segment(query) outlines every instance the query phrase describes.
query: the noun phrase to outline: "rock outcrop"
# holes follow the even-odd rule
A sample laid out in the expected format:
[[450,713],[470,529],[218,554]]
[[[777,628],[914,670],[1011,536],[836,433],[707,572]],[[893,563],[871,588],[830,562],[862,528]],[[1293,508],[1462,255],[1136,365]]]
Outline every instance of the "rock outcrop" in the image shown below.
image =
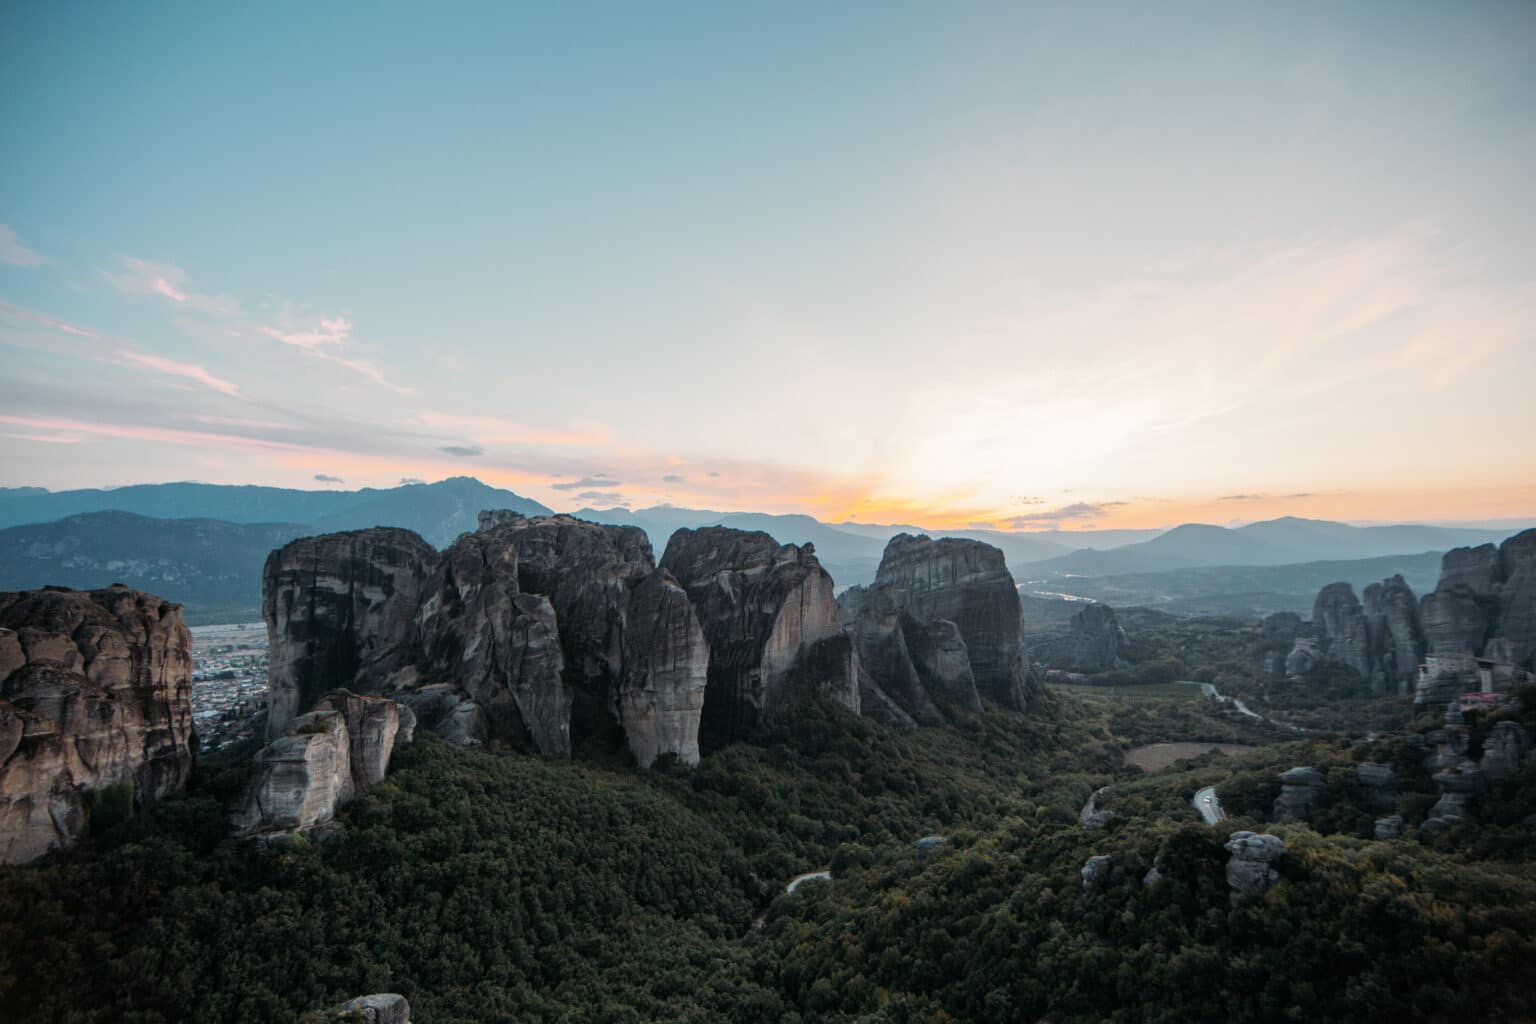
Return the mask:
[[1226,868],[1226,876],[1231,900],[1235,902],[1245,895],[1264,892],[1279,881],[1279,872],[1272,866],[1288,852],[1282,840],[1272,834],[1256,834],[1250,831],[1233,832],[1225,846],[1230,855]]
[[1084,891],[1091,892],[1100,889],[1107,885],[1112,875],[1112,858],[1107,855],[1095,855],[1089,857],[1080,870]]
[[[1042,690],[1025,653],[1021,603],[1001,550],[978,541],[900,534],[887,544],[874,584],[867,588],[853,588],[842,596],[843,619],[856,638],[862,665],[874,686],[918,721],[941,718],[944,704],[978,709],[982,695],[1008,708],[1023,709]],[[943,647],[944,658],[933,657],[934,647]]]
[[408,529],[377,528],[298,539],[270,554],[263,572],[263,612],[269,635],[269,739],[283,735],[293,718],[314,705],[324,693],[340,685],[367,688],[367,680],[380,678],[397,667],[414,642],[413,629],[421,589],[437,556],[434,548]]
[[1531,747],[1531,739],[1524,727],[1512,720],[1495,723],[1484,743],[1480,767],[1485,777],[1492,780],[1503,780],[1512,777],[1523,765]]
[[1374,837],[1379,840],[1387,840],[1401,837],[1403,831],[1404,821],[1402,815],[1392,815],[1374,821]]
[[366,995],[353,999],[337,1008],[336,1014],[339,1019],[351,1019],[351,1015],[360,1015],[364,1024],[410,1024],[410,1007],[404,996],[392,993]]
[[1371,665],[1370,679],[1374,693],[1392,692],[1406,695],[1416,679],[1426,648],[1419,612],[1419,602],[1402,576],[1396,575],[1381,582],[1367,586],[1364,593],[1364,610],[1368,634]]
[[1421,704],[1439,703],[1462,691],[1479,689],[1506,690],[1516,682],[1529,681],[1536,672],[1536,530],[1528,530],[1506,539],[1496,550],[1492,545],[1451,550],[1443,556],[1441,576],[1436,590],[1422,599],[1419,610],[1425,641],[1426,654],[1414,697]]
[[712,748],[750,735],[761,720],[787,720],[793,710],[813,700],[828,699],[857,713],[860,708],[857,655],[841,626],[831,578],[816,559],[812,545],[779,545],[769,534],[718,527],[678,530],[670,539],[660,565],[684,588],[708,642],[709,658],[701,731],[704,743]]
[[1330,584],[1320,591],[1314,603],[1312,622],[1299,630],[1284,668],[1288,677],[1301,677],[1325,665],[1339,665],[1353,670],[1374,694],[1409,693],[1416,680],[1426,648],[1425,629],[1419,602],[1400,574],[1366,587],[1363,606],[1350,584],[1342,582]]
[[231,822],[235,834],[242,837],[309,832],[332,821],[338,808],[383,780],[393,752],[414,737],[415,717],[408,707],[386,698],[361,696],[346,690],[336,690],[322,698],[312,710],[290,721],[283,736],[272,741],[257,754],[257,769]]
[[1073,615],[1068,636],[1051,646],[1049,656],[1052,667],[1078,672],[1091,673],[1124,667],[1128,664],[1122,655],[1129,641],[1113,609],[1103,604],[1093,601]]
[[1397,805],[1396,777],[1394,769],[1389,765],[1370,762],[1364,762],[1356,766],[1357,779],[1370,795],[1370,799],[1377,807],[1387,809],[1393,808]]
[[622,737],[645,766],[666,752],[695,763],[709,649],[686,596],[670,576],[655,567],[649,542],[638,528],[595,524],[565,516],[528,517],[499,511],[482,513],[478,531],[462,535],[441,555],[409,531],[378,529],[303,539],[275,552],[268,562],[265,599],[272,645],[271,738],[284,734],[293,716],[312,706],[324,689],[338,685],[396,696],[420,712],[425,726],[464,746],[500,741],[565,758],[585,736]]
[[1315,811],[1316,801],[1324,785],[1324,777],[1317,769],[1310,767],[1296,767],[1278,775],[1282,788],[1274,803],[1271,817],[1273,821],[1311,820]]
[[191,711],[191,640],[179,606],[122,586],[90,591],[56,589],[0,594],[0,863],[21,863],[73,842],[86,823],[90,794],[109,786],[131,785],[135,802],[151,802],[183,791],[192,767],[194,747]]

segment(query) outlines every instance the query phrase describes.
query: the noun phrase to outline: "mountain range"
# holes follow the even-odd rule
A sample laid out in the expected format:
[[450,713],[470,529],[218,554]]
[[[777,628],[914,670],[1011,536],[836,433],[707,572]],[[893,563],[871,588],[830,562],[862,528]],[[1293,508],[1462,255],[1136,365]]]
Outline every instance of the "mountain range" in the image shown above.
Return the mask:
[[112,510],[163,519],[211,518],[237,524],[278,523],[302,524],[313,534],[387,525],[410,528],[437,547],[447,546],[460,533],[475,529],[478,512],[488,508],[506,508],[532,515],[550,514],[550,508],[507,490],[491,487],[472,477],[453,477],[432,484],[414,483],[386,489],[334,490],[307,490],[247,485],[221,485],[187,482],[49,492],[34,488],[0,489],[0,527],[49,522],[84,513]]
[[[550,514],[546,505],[466,476],[382,489],[307,491],[287,488],[180,483],[50,492],[37,488],[0,488],[0,589],[27,589],[50,583],[87,588],[121,582],[185,603],[194,622],[255,618],[260,605],[260,571],[267,552],[297,536],[384,525],[409,528],[440,549],[474,527],[480,510],[501,507],[532,515]],[[1049,531],[1019,534],[988,530],[930,531],[909,524],[825,523],[812,517],[664,506],[636,509],[581,509],[572,514],[600,523],[640,526],[660,552],[675,529],[717,525],[767,532],[783,543],[812,543],[839,588],[872,582],[887,540],[902,532],[967,537],[998,546],[1026,594],[1064,593],[1187,611],[1225,609],[1244,613],[1298,606],[1322,574],[1354,582],[1393,564],[1393,571],[1429,572],[1437,557],[1406,561],[1406,557],[1499,540],[1515,531],[1492,523],[1486,529],[1407,525],[1361,527],[1290,517],[1233,528],[1191,523],[1164,530]],[[1398,562],[1371,564],[1390,555]]]

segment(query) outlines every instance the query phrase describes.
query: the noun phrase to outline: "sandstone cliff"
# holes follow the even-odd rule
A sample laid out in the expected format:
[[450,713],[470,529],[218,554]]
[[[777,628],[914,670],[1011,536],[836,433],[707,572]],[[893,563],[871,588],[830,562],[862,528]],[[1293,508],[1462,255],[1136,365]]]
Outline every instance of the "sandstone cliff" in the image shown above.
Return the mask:
[[285,735],[269,743],[257,756],[257,769],[248,785],[240,808],[230,820],[236,835],[247,836],[310,831],[331,821],[340,807],[383,780],[394,750],[412,740],[416,720],[409,708],[385,698],[360,696],[345,690],[336,690],[322,698],[313,709],[289,722]]
[[940,706],[949,703],[979,710],[982,695],[1008,708],[1023,709],[1040,688],[1025,653],[1021,603],[1001,551],[980,541],[901,534],[887,544],[874,584],[867,588],[853,588],[844,594],[842,616],[855,637],[861,660],[874,685],[912,717],[923,720],[940,716]]
[[1425,596],[1419,608],[1426,649],[1426,671],[1419,681],[1415,699],[1421,703],[1437,703],[1460,691],[1489,685],[1501,690],[1536,673],[1536,530],[1528,530],[1508,538],[1496,549],[1491,545],[1451,550],[1444,555],[1440,580],[1435,591]]
[[660,564],[684,587],[709,645],[709,661],[701,730],[708,745],[719,745],[750,734],[760,719],[783,718],[810,699],[827,698],[858,712],[860,705],[857,656],[841,626],[831,578],[817,561],[812,546],[780,545],[767,533],[708,527],[674,532]]
[[622,735],[642,765],[667,752],[695,762],[708,649],[689,602],[675,581],[654,566],[650,545],[639,529],[590,523],[564,516],[529,518],[510,512],[487,512],[480,516],[481,530],[462,535],[440,555],[408,531],[376,530],[303,539],[273,554],[268,564],[265,601],[272,646],[272,722],[268,736],[278,736],[331,685],[394,694],[421,711],[425,725],[458,743],[508,742],[554,757],[570,757],[574,744],[591,735],[617,743]]
[[394,669],[413,641],[412,628],[422,586],[430,572],[437,551],[409,530],[383,527],[295,540],[269,555],[263,572],[263,613],[269,633],[269,739],[282,735],[290,721],[335,686],[362,686]]
[[72,842],[84,826],[90,792],[115,784],[131,784],[137,802],[153,801],[183,791],[193,763],[191,707],[191,642],[180,607],[139,591],[116,587],[83,592],[56,589],[0,594],[0,863],[20,863]]

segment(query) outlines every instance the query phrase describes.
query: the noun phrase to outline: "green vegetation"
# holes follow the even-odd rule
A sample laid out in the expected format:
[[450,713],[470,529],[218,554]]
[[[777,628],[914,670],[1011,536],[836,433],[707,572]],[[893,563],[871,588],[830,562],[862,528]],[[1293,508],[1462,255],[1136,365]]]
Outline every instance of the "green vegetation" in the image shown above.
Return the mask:
[[[1166,701],[1168,708],[1059,696],[1023,716],[1000,712],[963,717],[955,727],[900,733],[827,709],[751,746],[731,746],[692,770],[673,761],[646,772],[455,749],[428,735],[396,756],[388,780],[344,811],[345,830],[331,839],[239,846],[226,839],[223,811],[244,782],[250,750],[205,760],[188,796],[97,831],[77,848],[24,868],[0,869],[0,1019],[18,1022],[286,1022],[368,991],[405,992],[418,1023],[682,1021],[803,1022],[1388,1019],[1519,1019],[1536,953],[1536,874],[1501,846],[1502,826],[1474,822],[1423,847],[1277,825],[1293,851],[1276,890],[1229,909],[1222,846],[1231,828],[1259,826],[1267,776],[1303,755],[1355,759],[1348,744],[1316,742],[1199,759],[1150,776],[1122,764],[1123,750],[1150,739],[1256,741],[1250,724],[1193,701]],[[1214,829],[1198,824],[1188,795],[1214,779],[1242,818]],[[1099,833],[1081,829],[1076,811],[1104,783],[1120,819]],[[1094,852],[1115,858],[1110,886],[1085,898],[1077,869]],[[830,864],[836,879],[782,894],[788,877]],[[950,838],[939,854],[920,858],[913,841],[935,832]],[[1140,878],[1155,861],[1166,881],[1144,888]]]

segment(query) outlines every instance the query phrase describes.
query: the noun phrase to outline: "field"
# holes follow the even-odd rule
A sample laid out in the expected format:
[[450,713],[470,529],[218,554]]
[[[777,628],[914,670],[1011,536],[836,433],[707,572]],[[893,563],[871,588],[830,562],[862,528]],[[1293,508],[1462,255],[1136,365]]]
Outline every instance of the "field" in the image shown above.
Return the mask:
[[1220,743],[1169,742],[1149,744],[1126,751],[1125,763],[1137,766],[1148,772],[1157,771],[1170,766],[1179,760],[1196,757],[1211,751],[1220,751],[1226,754],[1242,754],[1258,748],[1244,744]]

